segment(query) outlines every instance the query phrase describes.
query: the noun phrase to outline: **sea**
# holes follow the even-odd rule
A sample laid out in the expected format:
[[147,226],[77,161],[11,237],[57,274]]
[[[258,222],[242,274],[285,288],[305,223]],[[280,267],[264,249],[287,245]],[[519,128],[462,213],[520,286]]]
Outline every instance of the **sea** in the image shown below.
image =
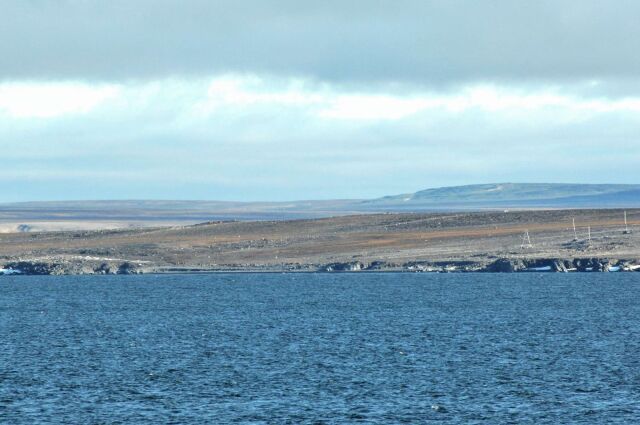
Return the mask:
[[463,424],[625,424],[640,423],[640,273],[421,274],[389,273],[302,274],[227,274],[111,276],[0,276],[0,424],[413,424],[438,423]]

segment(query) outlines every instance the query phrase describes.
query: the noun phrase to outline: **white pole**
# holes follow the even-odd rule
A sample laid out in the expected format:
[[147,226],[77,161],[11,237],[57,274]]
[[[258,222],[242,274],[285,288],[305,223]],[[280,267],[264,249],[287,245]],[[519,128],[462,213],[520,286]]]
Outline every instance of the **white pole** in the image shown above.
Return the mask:
[[627,220],[627,214],[625,209],[624,214],[625,230],[626,233],[629,233],[628,225]]
[[588,226],[588,240],[591,241],[591,228],[592,227]]
[[572,221],[573,224],[574,238],[576,240],[578,239],[577,234],[575,222],[575,218],[573,218]]

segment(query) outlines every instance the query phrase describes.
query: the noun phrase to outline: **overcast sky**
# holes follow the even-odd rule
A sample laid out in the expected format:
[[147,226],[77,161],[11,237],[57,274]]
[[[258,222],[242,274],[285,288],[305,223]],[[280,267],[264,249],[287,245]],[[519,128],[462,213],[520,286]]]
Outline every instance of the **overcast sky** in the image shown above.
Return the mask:
[[1,201],[81,199],[181,199],[276,200],[374,197],[448,185],[510,181],[519,182],[636,183],[640,181],[640,2],[636,0],[375,1],[341,1],[83,0],[0,0],[0,144],[2,151],[0,174]]

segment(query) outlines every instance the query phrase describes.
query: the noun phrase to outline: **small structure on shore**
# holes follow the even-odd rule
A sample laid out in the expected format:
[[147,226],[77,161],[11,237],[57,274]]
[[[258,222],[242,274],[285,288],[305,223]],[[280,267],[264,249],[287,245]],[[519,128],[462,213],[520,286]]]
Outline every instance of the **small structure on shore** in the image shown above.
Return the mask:
[[530,238],[528,230],[525,230],[525,232],[522,237],[521,249],[532,248],[533,248],[533,245]]
[[624,214],[624,219],[625,229],[623,232],[623,234],[631,234],[631,232],[628,226],[627,217],[627,213],[625,209]]

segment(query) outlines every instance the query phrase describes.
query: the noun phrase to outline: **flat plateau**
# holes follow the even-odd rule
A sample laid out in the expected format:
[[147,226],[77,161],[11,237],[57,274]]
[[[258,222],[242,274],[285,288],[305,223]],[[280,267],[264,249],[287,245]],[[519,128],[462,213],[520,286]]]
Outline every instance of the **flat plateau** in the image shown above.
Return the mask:
[[497,271],[640,271],[640,209],[627,209],[628,231],[624,224],[624,211],[620,209],[500,211],[414,214],[368,214],[316,219],[273,221],[216,221],[194,225],[105,230],[7,233],[0,235],[0,268],[6,272],[19,272],[23,274],[110,274],[245,271],[329,272],[350,271],[434,271],[438,272]]

